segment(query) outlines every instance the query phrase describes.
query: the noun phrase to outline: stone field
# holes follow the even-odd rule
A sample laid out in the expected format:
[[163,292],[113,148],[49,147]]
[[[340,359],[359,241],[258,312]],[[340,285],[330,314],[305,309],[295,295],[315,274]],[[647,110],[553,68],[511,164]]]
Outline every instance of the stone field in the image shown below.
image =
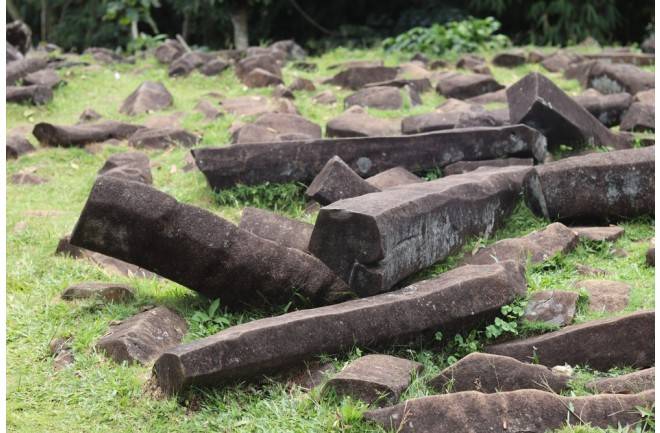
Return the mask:
[[654,205],[655,201],[654,94],[654,55],[625,47],[522,47],[436,59],[372,50],[335,49],[320,56],[309,55],[292,40],[243,50],[197,51],[170,39],[155,48],[129,57],[101,48],[89,48],[81,55],[63,53],[55,47],[7,47],[7,430],[19,432],[290,432],[640,432],[654,429]]

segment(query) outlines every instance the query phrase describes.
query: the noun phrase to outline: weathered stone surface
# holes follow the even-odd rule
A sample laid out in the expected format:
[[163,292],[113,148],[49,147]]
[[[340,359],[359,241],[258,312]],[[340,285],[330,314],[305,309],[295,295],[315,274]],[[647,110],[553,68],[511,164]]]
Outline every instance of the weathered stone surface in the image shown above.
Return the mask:
[[147,184],[152,184],[153,180],[151,174],[149,158],[146,154],[139,152],[125,152],[111,155],[106,161],[102,168],[98,172],[99,175],[112,176],[128,180],[140,182]]
[[258,304],[266,300],[276,304],[292,301],[294,289],[314,305],[335,301],[346,295],[347,287],[325,266],[315,258],[298,250],[281,246],[243,230],[205,210],[179,203],[171,197],[146,185],[100,175],[96,181],[72,235],[71,244],[112,256],[152,271],[212,298],[221,298],[223,305],[238,307],[247,304]]
[[308,187],[305,194],[308,198],[316,201],[323,206],[333,203],[340,200],[380,191],[380,190],[363,179],[348,166],[341,158],[335,156],[330,159]]
[[47,183],[47,180],[39,176],[32,173],[19,172],[12,175],[11,178],[11,183],[15,185],[37,185]]
[[255,68],[250,71],[243,77],[242,81],[247,87],[252,88],[258,88],[262,87],[275,86],[283,83],[281,77],[261,68]]
[[307,79],[298,77],[290,84],[288,88],[292,91],[315,91],[316,87],[313,82]]
[[594,88],[604,94],[626,92],[634,95],[638,92],[654,88],[654,76],[653,72],[646,71],[632,65],[626,64],[614,64],[601,61],[589,62],[581,81],[586,84],[586,87]]
[[203,114],[205,119],[208,121],[216,120],[221,115],[220,111],[215,104],[207,100],[200,100],[194,108],[196,112],[197,111]]
[[630,94],[623,92],[604,95],[594,89],[588,89],[580,95],[574,98],[576,102],[588,111],[604,125],[608,127],[614,126],[619,124],[624,113],[632,103],[632,98]]
[[655,248],[653,244],[647,251],[646,256],[646,264],[649,266],[653,266],[654,268],[655,262]]
[[144,122],[143,125],[147,128],[151,129],[155,129],[172,128],[181,129],[181,119],[185,114],[181,112],[174,112],[176,113],[149,116]]
[[624,228],[619,226],[608,226],[604,227],[571,227],[572,230],[577,233],[580,239],[585,239],[598,242],[613,242],[620,238],[625,232]]
[[258,236],[275,242],[286,247],[307,251],[311,234],[313,229],[313,225],[286,217],[266,210],[250,207],[245,207],[242,212],[239,228]]
[[433,132],[424,134],[386,137],[343,138],[240,145],[223,148],[198,148],[192,150],[197,164],[213,188],[223,188],[240,183],[251,185],[266,182],[311,181],[330,158],[337,155],[361,176],[370,176],[390,168],[401,166],[413,172],[442,167],[455,161],[500,158],[511,156],[534,156],[538,161],[545,158],[545,139],[538,131],[522,125],[493,128],[478,128]]
[[83,52],[84,55],[89,55],[95,60],[100,63],[104,64],[123,63],[128,63],[128,59],[125,58],[121,55],[110,49],[101,47],[88,47]]
[[511,123],[523,123],[539,130],[546,136],[549,148],[556,148],[560,145],[578,146],[610,146],[619,147],[623,145],[623,141],[611,132],[592,115],[566,94],[549,79],[539,73],[530,73],[507,89]]
[[649,390],[655,389],[655,369],[653,367],[639,371],[614,377],[598,379],[588,382],[585,387],[595,393],[612,394],[631,394],[640,393]]
[[639,102],[643,104],[655,106],[655,89],[651,89],[647,90],[641,91],[634,95],[633,102]]
[[527,61],[531,63],[539,63],[543,61],[545,59],[546,55],[540,51],[538,50],[530,50],[527,55]]
[[503,88],[494,92],[486,93],[470,98],[466,99],[466,102],[474,104],[479,104],[500,103],[507,104],[508,102],[506,94],[506,90],[507,89]]
[[243,81],[246,76],[252,71],[258,69],[270,73],[270,75],[281,78],[281,69],[276,59],[270,54],[260,54],[262,55],[250,56],[236,63],[235,70],[237,76]]
[[55,338],[49,342],[49,350],[53,358],[53,366],[55,371],[61,370],[70,366],[75,362],[74,355],[71,346],[72,339],[70,338]]
[[29,103],[35,105],[42,105],[50,102],[53,98],[53,92],[51,88],[47,86],[37,85],[31,85],[27,86],[6,86],[6,101],[16,103]]
[[374,421],[384,428],[401,433],[428,432],[458,432],[475,433],[479,432],[500,433],[541,433],[558,429],[569,423],[573,425],[588,423],[593,427],[604,427],[631,426],[641,421],[641,415],[636,407],[642,406],[651,407],[654,403],[654,393],[649,391],[642,394],[628,395],[606,395],[579,397],[566,397],[539,390],[521,390],[494,394],[486,394],[473,391],[417,398],[386,408],[367,411],[364,416],[367,420]]
[[497,66],[510,68],[519,66],[526,63],[526,56],[523,50],[516,50],[515,51],[505,52],[500,53],[494,56],[491,62]]
[[40,57],[27,57],[11,62],[6,65],[6,83],[8,86],[14,84],[23,79],[26,75],[47,68],[47,61],[46,57],[38,56]]
[[655,34],[653,33],[644,40],[641,46],[641,48],[644,53],[654,53],[655,49],[654,50],[655,40]]
[[620,130],[625,131],[630,131],[641,132],[650,131],[654,132],[655,128],[655,109],[654,105],[649,105],[641,103],[635,102],[630,107],[623,116],[621,120]]
[[158,82],[145,81],[133,92],[127,98],[119,109],[120,113],[128,115],[135,115],[164,109],[170,107],[173,102],[173,98],[171,94],[162,83]]
[[24,22],[20,20],[16,20],[6,24],[6,41],[20,50],[20,52],[24,54],[28,52],[32,46],[32,32],[29,26]]
[[418,183],[424,182],[424,180],[402,167],[395,167],[377,174],[366,179],[367,182],[380,190],[382,190],[397,186]]
[[171,63],[168,70],[168,74],[170,77],[183,76],[187,76],[194,70],[214,60],[214,56],[208,53],[196,52],[186,52]]
[[285,54],[285,60],[301,60],[305,58],[307,54],[303,48],[292,39],[284,40],[277,41],[273,43],[268,48],[273,52],[279,51]]
[[176,313],[165,307],[160,306],[140,313],[125,320],[118,325],[110,327],[108,333],[98,340],[95,346],[96,350],[101,351],[116,362],[122,362],[148,364],[166,350],[179,344],[187,331],[186,321]]
[[654,161],[654,147],[590,154],[568,158],[534,167],[524,181],[525,202],[535,214],[554,221],[589,220],[593,221],[614,220],[648,214],[654,215]]
[[333,92],[331,90],[327,90],[322,92],[321,92],[316,95],[312,98],[313,101],[320,104],[332,104],[336,103],[337,99]]
[[23,84],[28,86],[33,85],[38,85],[47,87],[52,88],[56,86],[62,82],[62,80],[57,73],[57,72],[52,69],[42,69],[42,70],[30,73],[26,75],[23,79]]
[[320,209],[309,247],[311,252],[329,266],[361,296],[367,296],[386,291],[404,278],[448,256],[459,249],[471,237],[493,232],[512,211],[515,206],[523,178],[529,167],[508,167],[490,170],[480,170],[463,175],[452,176],[429,182],[399,186],[382,192],[340,201]]
[[321,127],[299,115],[283,113],[267,113],[260,116],[254,123],[245,125],[237,130],[232,134],[232,143],[252,143],[274,141],[296,140],[307,139],[319,139],[322,135]]
[[292,99],[291,100],[295,99],[295,96],[291,90],[283,85],[284,84],[279,84],[273,89],[272,93],[272,97]]
[[505,87],[495,81],[491,75],[477,74],[464,74],[452,73],[441,78],[436,85],[436,90],[439,94],[449,98],[466,99],[480,95],[497,91]]
[[498,159],[478,161],[459,161],[445,166],[442,170],[443,175],[447,176],[450,175],[461,174],[476,170],[477,168],[484,167],[496,167],[519,166],[533,166],[534,162],[533,158],[506,158],[502,159]]
[[589,295],[589,310],[595,312],[614,312],[623,310],[627,306],[631,290],[631,285],[619,281],[597,280],[585,280],[575,283],[576,289],[585,289]]
[[429,385],[439,392],[447,391],[451,392],[476,391],[487,393],[491,393],[531,389],[550,390],[558,394],[567,388],[570,376],[556,373],[544,366],[525,363],[509,357],[475,352],[468,355],[444,370],[430,381]]
[[564,254],[573,250],[578,245],[578,236],[573,230],[560,223],[553,223],[542,230],[533,232],[526,236],[501,240],[487,247],[482,248],[473,254],[467,253],[464,259],[464,263],[475,264],[487,264],[505,260],[513,260],[525,263],[528,259],[533,263],[542,262],[558,254]]
[[643,369],[654,364],[654,321],[655,315],[653,311],[643,311],[620,317],[587,322],[582,324],[568,326],[560,330],[531,338],[516,340],[486,347],[485,352],[512,357],[524,362],[538,361],[539,364],[551,367],[567,363],[572,366],[586,364],[597,370],[606,371],[613,367],[630,366]]
[[6,47],[6,64],[9,64],[11,62],[23,59],[24,57],[22,53],[15,47],[11,44],[12,43],[7,42]]
[[17,135],[8,135],[6,142],[6,159],[16,159],[25,154],[35,151],[34,147],[25,137]]
[[360,90],[346,97],[344,101],[344,104],[346,108],[354,105],[380,109],[400,109],[403,104],[403,99],[399,90],[395,87],[381,86],[377,86],[375,87],[368,87]]
[[328,66],[328,70],[337,69],[343,69],[354,68],[363,67],[361,68],[376,67],[383,66],[383,60],[351,60],[340,63],[335,64]]
[[190,147],[195,145],[200,141],[200,137],[182,129],[172,128],[142,128],[129,137],[129,145],[139,148],[164,149],[172,146],[176,146],[180,145],[186,147]]
[[219,58],[210,61],[199,67],[199,71],[204,75],[209,76],[214,76],[219,74],[229,67],[229,63],[226,60]]
[[358,66],[351,66],[340,72],[330,79],[324,81],[324,84],[331,84],[354,90],[364,87],[366,84],[391,80],[396,77],[398,72],[397,68],[380,66],[368,66],[364,67]]
[[169,64],[181,56],[185,53],[185,48],[178,40],[168,39],[160,45],[155,49],[154,54],[158,61],[163,64]]
[[349,396],[357,400],[361,400],[371,405],[385,406],[397,402],[400,396],[409,387],[413,374],[423,371],[423,365],[417,362],[392,356],[375,354],[361,357],[351,363],[327,382],[323,388],[323,392],[333,391],[339,397]]
[[[403,134],[414,134],[418,133],[451,129],[455,128],[458,124],[470,118],[484,113],[485,111],[481,106],[473,104],[456,104],[450,102],[458,100],[449,99],[448,109],[440,107],[434,112],[405,117],[402,121],[401,126],[401,130]],[[478,126],[495,126],[493,125],[475,125]]]
[[473,54],[466,54],[461,56],[458,60],[456,64],[456,68],[460,68],[472,70],[477,67],[484,66],[486,62],[485,58],[481,56]]
[[566,51],[560,50],[546,57],[541,61],[541,65],[546,69],[551,72],[561,72],[569,68],[573,64],[580,61],[581,57],[579,55]]
[[648,54],[627,52],[601,52],[603,53],[591,54],[585,54],[583,58],[590,60],[602,60],[609,63],[622,63],[640,66],[654,65],[656,56]]
[[294,364],[318,354],[344,352],[356,346],[376,347],[388,344],[406,344],[421,338],[430,338],[439,328],[444,332],[469,326],[474,322],[496,314],[500,307],[526,291],[523,269],[511,262],[488,266],[467,266],[448,271],[433,279],[420,282],[395,292],[319,308],[302,310],[238,325],[206,338],[170,349],[155,362],[154,373],[160,387],[170,394],[194,385],[218,385],[224,382],[241,378],[250,378]]
[[562,326],[570,325],[575,315],[578,298],[578,294],[574,292],[564,291],[558,291],[542,291],[534,292],[530,297],[526,306],[523,319],[531,322],[544,322],[551,325]]
[[94,122],[102,118],[102,116],[92,108],[86,108],[80,115],[77,123],[80,124]]
[[326,135],[329,137],[380,137],[401,135],[401,121],[397,119],[388,119],[371,116],[361,107],[356,106],[350,108],[340,115],[329,120],[326,126]]
[[107,301],[117,302],[134,299],[134,291],[130,286],[123,284],[99,282],[84,282],[70,286],[62,293],[61,298],[65,300],[69,300],[95,298]]

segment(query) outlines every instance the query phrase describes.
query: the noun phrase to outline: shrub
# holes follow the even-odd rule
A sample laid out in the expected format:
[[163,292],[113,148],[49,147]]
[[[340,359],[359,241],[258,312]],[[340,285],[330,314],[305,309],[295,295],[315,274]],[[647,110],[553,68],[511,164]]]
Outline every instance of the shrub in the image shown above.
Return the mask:
[[500,23],[492,17],[481,19],[470,18],[463,21],[450,22],[445,25],[435,24],[430,27],[416,27],[393,38],[388,38],[383,41],[383,48],[387,50],[407,52],[419,52],[435,56],[439,56],[449,52],[461,53],[482,50],[498,49],[509,45],[510,41],[507,36],[495,33],[500,27]]

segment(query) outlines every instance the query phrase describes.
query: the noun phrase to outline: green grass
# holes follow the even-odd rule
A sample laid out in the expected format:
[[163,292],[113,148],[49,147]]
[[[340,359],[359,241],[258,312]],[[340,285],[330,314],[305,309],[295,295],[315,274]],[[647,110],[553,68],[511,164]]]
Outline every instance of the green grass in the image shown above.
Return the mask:
[[[256,383],[242,383],[219,389],[195,389],[174,399],[155,396],[149,385],[150,367],[116,365],[94,350],[94,342],[105,333],[110,322],[128,317],[147,305],[165,305],[181,313],[191,326],[186,341],[205,336],[220,328],[193,321],[194,312],[208,309],[209,301],[170,281],[115,277],[86,262],[52,255],[60,237],[72,230],[98,171],[110,154],[127,150],[127,146],[109,146],[94,156],[81,149],[44,149],[7,163],[7,178],[20,170],[33,169],[50,182],[36,186],[7,185],[7,427],[11,432],[197,432],[220,431],[262,432],[281,431],[306,432],[344,431],[349,432],[380,431],[360,420],[364,404],[287,386],[284,375]],[[241,85],[230,70],[211,78],[194,73],[189,78],[168,78],[164,67],[151,60],[141,60],[135,65],[77,67],[63,73],[68,84],[56,90],[54,100],[44,108],[9,104],[7,108],[7,128],[30,128],[39,121],[73,125],[84,108],[93,108],[107,118],[142,123],[149,115],[130,118],[117,113],[122,100],[145,79],[162,81],[174,96],[174,106],[156,115],[184,112],[181,122],[185,128],[203,135],[202,146],[224,146],[229,140],[228,128],[237,118],[229,114],[207,124],[193,109],[199,98],[211,91],[230,96],[253,94],[270,95],[270,89],[248,90]],[[627,312],[654,307],[654,269],[643,265],[648,240],[654,235],[654,220],[642,219],[625,223],[626,235],[613,244],[581,244],[574,252],[528,270],[530,291],[547,289],[574,290],[573,283],[581,278],[574,269],[580,263],[609,271],[607,278],[625,281],[634,286]],[[303,214],[302,187],[293,184],[251,188],[237,187],[217,193],[212,192],[199,172],[183,172],[185,149],[149,152],[155,186],[183,202],[199,206],[237,223],[242,207],[249,205],[268,208],[313,223],[315,216]],[[136,287],[136,299],[126,304],[106,304],[90,301],[64,303],[58,296],[67,285],[87,280],[121,281]],[[503,238],[523,235],[547,225],[520,205],[506,225],[489,239],[473,239],[462,252],[415,275],[411,280],[429,277],[455,267],[463,253]],[[351,92],[317,83],[317,92],[296,92],[295,103],[302,115],[322,125],[343,111],[342,99]],[[430,346],[392,347],[389,352],[422,362],[425,368],[401,399],[434,394],[425,383],[447,365],[448,350],[434,351]],[[352,51],[338,49],[316,59],[320,71],[308,74],[286,67],[283,74],[287,83],[297,76],[318,80],[336,73],[327,66],[349,59],[384,59],[387,66],[407,59],[376,50]],[[69,369],[54,371],[47,347],[51,338],[72,335],[75,364]],[[374,116],[397,117],[430,111],[445,99],[431,92],[422,95],[425,104],[416,108],[390,111],[369,110]],[[539,65],[529,65],[509,70],[491,66],[496,79],[508,85]],[[339,369],[362,354],[369,353],[369,347],[356,347],[351,353],[335,357],[321,356]],[[255,311],[227,315],[221,307],[225,326],[245,322],[268,313]],[[332,106],[316,105],[310,100],[315,93],[332,88],[340,102]],[[580,396],[586,393],[583,384],[598,373],[579,368],[573,391]],[[572,95],[580,91],[578,83],[548,73]],[[579,427],[563,429],[562,433],[593,433],[605,430]],[[580,309],[577,323],[603,316]],[[613,254],[614,248],[627,250],[627,258]]]

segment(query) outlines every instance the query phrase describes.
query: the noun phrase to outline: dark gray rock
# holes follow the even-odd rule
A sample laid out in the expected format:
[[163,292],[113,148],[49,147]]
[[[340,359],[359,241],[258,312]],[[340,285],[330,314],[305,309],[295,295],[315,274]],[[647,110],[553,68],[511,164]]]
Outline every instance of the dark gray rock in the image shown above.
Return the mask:
[[27,86],[6,86],[6,101],[16,103],[29,103],[35,105],[43,105],[49,102],[53,99],[53,92],[51,88],[47,86],[37,85],[31,85]]
[[505,159],[500,159],[477,161],[459,161],[446,166],[441,170],[444,176],[467,173],[468,172],[473,171],[481,167],[496,167],[519,166],[526,166],[530,167],[534,165],[534,161],[533,158],[503,158]]
[[242,81],[247,87],[252,88],[256,88],[274,86],[280,85],[284,83],[280,76],[274,74],[269,71],[259,68],[255,68],[250,71],[243,77]]
[[205,210],[179,203],[171,197],[144,184],[103,176],[99,176],[96,181],[72,235],[71,244],[120,259],[152,271],[212,298],[221,298],[223,305],[238,307],[247,304],[255,305],[268,301],[274,304],[283,304],[292,301],[294,290],[314,305],[337,301],[347,294],[348,288],[332,272],[317,259],[301,251],[284,247],[243,230]]
[[337,202],[320,210],[310,242],[309,250],[338,274],[359,296],[367,296],[386,291],[404,278],[454,253],[472,237],[491,233],[496,227],[500,226],[516,205],[523,177],[530,168],[524,167],[507,167],[493,170],[479,170],[471,173],[443,178],[434,181],[400,186],[380,192]]
[[530,322],[543,322],[550,325],[560,326],[564,326],[568,325],[572,322],[575,315],[578,298],[578,294],[574,292],[564,291],[558,291],[542,291],[534,292],[530,297],[527,303],[523,319]]
[[646,257],[646,263],[649,267],[650,266],[654,267],[655,263],[655,250],[654,245],[647,250]]
[[619,317],[592,321],[581,324],[568,326],[560,330],[534,337],[488,346],[484,349],[488,353],[509,356],[524,362],[533,362],[550,367],[567,363],[572,366],[579,365],[586,365],[597,370],[606,371],[614,367],[631,366],[638,368],[651,367],[654,363],[654,322],[655,316],[653,311],[642,311]]
[[229,67],[229,63],[225,60],[220,58],[215,59],[211,60],[199,67],[199,71],[204,75],[209,76],[214,76],[219,74]]
[[560,50],[548,56],[547,56],[541,61],[541,65],[546,69],[551,72],[560,72],[564,71],[569,68],[573,64],[578,62],[583,59],[578,55],[568,51]]
[[211,121],[216,119],[221,116],[220,110],[219,110],[217,105],[207,100],[200,100],[196,105],[194,109],[197,111],[202,113],[207,121]]
[[321,92],[313,97],[312,99],[315,103],[322,104],[334,104],[337,100],[336,96],[334,94],[331,90],[327,90],[322,92]]
[[424,180],[402,167],[395,167],[377,174],[366,179],[367,182],[380,190],[382,190],[397,186],[418,183],[424,182]]
[[554,221],[606,221],[645,215],[654,215],[654,165],[655,159],[653,146],[644,148],[591,154],[568,158],[534,167],[525,180],[524,185],[525,202],[535,214]]
[[43,86],[47,87],[52,88],[62,83],[62,80],[57,73],[57,72],[52,69],[42,69],[42,70],[30,73],[26,75],[23,79],[23,84],[28,86],[35,85]]
[[237,62],[235,67],[235,71],[240,80],[243,82],[249,73],[257,69],[270,73],[272,76],[281,78],[281,69],[277,59],[270,54],[260,54],[262,55],[251,56]]
[[288,86],[289,90],[294,91],[315,91],[316,87],[313,82],[307,79],[302,78],[298,77]]
[[655,64],[655,56],[645,53],[635,53],[627,51],[629,52],[604,52],[593,54],[586,54],[582,57],[589,60],[601,60],[608,63],[615,63],[613,64],[621,63],[639,66],[649,66]]
[[8,135],[6,143],[6,159],[16,159],[25,154],[32,152],[36,150],[32,144],[24,137],[17,135]]
[[331,84],[354,90],[361,88],[370,83],[382,82],[394,79],[398,73],[397,68],[380,66],[351,66],[340,72],[330,79],[324,81],[324,84]]
[[89,108],[87,108],[80,114],[79,119],[77,123],[80,124],[95,122],[103,117],[97,112],[93,109]]
[[655,128],[655,110],[654,105],[649,105],[637,102],[634,102],[623,116],[621,120],[620,130],[625,131],[644,132],[649,131],[654,132]]
[[245,207],[242,212],[239,228],[258,236],[275,242],[285,247],[298,249],[304,251],[308,250],[309,241],[313,229],[313,225],[286,217],[266,210],[250,207]]
[[56,125],[48,123],[37,123],[33,129],[33,134],[42,146],[82,147],[88,144],[102,142],[112,139],[123,140],[129,138],[137,131],[144,128],[143,126],[114,121],[105,121],[101,122],[80,125],[64,126]]
[[168,70],[168,74],[170,77],[185,76],[189,75],[194,70],[202,67],[216,59],[212,54],[192,51],[194,52],[187,52],[178,57],[173,61],[171,63]]
[[154,372],[159,386],[167,393],[175,393],[194,385],[214,386],[237,379],[258,377],[262,374],[278,370],[322,353],[343,353],[355,347],[374,347],[392,344],[408,344],[419,339],[430,338],[439,329],[445,332],[470,326],[477,321],[497,313],[501,307],[527,291],[523,269],[508,262],[489,266],[466,266],[449,271],[436,278],[420,282],[395,292],[319,308],[302,310],[246,323],[225,330],[215,335],[170,349],[155,362]]
[[171,146],[178,146],[191,147],[199,143],[200,137],[182,129],[176,128],[142,128],[130,136],[128,140],[129,145],[138,148],[165,149]]
[[646,369],[614,377],[605,378],[593,380],[587,383],[585,387],[595,393],[620,394],[634,394],[655,389],[655,369],[653,367]]
[[49,350],[51,355],[53,355],[53,364],[54,370],[58,371],[71,366],[75,361],[74,353],[71,347],[72,338],[55,338],[49,342]]
[[628,64],[615,64],[602,61],[595,61],[588,63],[589,67],[585,71],[583,82],[586,81],[586,87],[594,88],[604,94],[626,92],[633,95],[641,91],[652,89],[655,85],[654,77],[653,73]]
[[392,356],[375,354],[361,357],[352,362],[327,382],[323,388],[323,392],[333,391],[336,395],[342,397],[349,396],[356,400],[360,400],[370,405],[375,404],[379,406],[385,406],[397,402],[402,393],[407,389],[411,382],[413,375],[419,373],[423,370],[423,365],[417,362]]
[[102,168],[98,172],[99,175],[112,176],[128,180],[140,182],[151,185],[153,181],[150,168],[150,161],[146,154],[139,152],[125,152],[111,155],[106,161]]
[[503,88],[494,92],[487,93],[470,98],[466,99],[466,102],[474,104],[481,104],[500,103],[507,104],[508,100],[506,94],[506,90],[507,89]]
[[170,107],[173,102],[173,98],[171,94],[162,83],[158,82],[145,81],[132,93],[130,94],[119,109],[120,113],[132,116],[135,115],[164,109]]
[[617,125],[621,122],[622,115],[630,106],[632,102],[632,98],[630,94],[623,92],[604,95],[594,89],[589,89],[575,98],[576,102],[586,109],[604,125],[610,127]]
[[137,314],[123,321],[119,324],[111,327],[107,334],[98,340],[95,346],[96,350],[103,352],[118,364],[122,362],[148,364],[166,350],[179,344],[187,331],[186,321],[176,313],[165,307],[160,306]]
[[510,68],[515,67],[522,65],[526,62],[526,56],[523,50],[516,50],[515,51],[503,52],[498,54],[494,56],[492,60],[492,64],[497,66]]
[[91,298],[114,302],[119,302],[134,299],[134,291],[130,286],[123,284],[99,282],[84,282],[70,286],[62,293],[61,298],[65,300],[87,299]]
[[181,56],[186,52],[185,48],[178,40],[168,39],[160,45],[155,49],[154,54],[158,61],[163,64],[168,64],[168,65]]
[[308,198],[316,201],[323,206],[333,203],[340,200],[380,191],[380,190],[363,179],[348,166],[341,158],[335,156],[330,159],[308,187],[305,194]]
[[32,46],[32,32],[29,26],[24,22],[20,20],[16,20],[6,24],[6,42],[17,48],[21,53],[26,54]]
[[46,57],[39,56],[37,57],[26,57],[6,64],[6,82],[7,86],[15,84],[29,74],[46,68],[48,64]]
[[389,119],[371,116],[361,107],[356,106],[350,108],[340,115],[329,120],[326,126],[326,135],[329,137],[379,137],[401,135],[401,121],[397,119]]
[[346,108],[356,105],[360,106],[386,110],[391,109],[395,110],[401,108],[403,104],[403,99],[399,90],[395,87],[379,86],[374,87],[368,87],[360,90],[346,97],[344,104]]
[[283,113],[267,113],[262,115],[252,124],[248,124],[236,130],[232,135],[232,143],[253,143],[274,141],[278,141],[308,139],[320,139],[322,135],[321,127],[299,115]]
[[505,87],[495,81],[491,75],[477,74],[464,74],[452,73],[441,78],[436,85],[436,89],[437,93],[449,98],[466,99],[480,95],[497,91]]
[[576,289],[585,289],[589,296],[589,310],[596,313],[609,312],[615,312],[620,311],[627,307],[632,287],[628,284],[619,281],[597,280],[585,280],[575,283]]

